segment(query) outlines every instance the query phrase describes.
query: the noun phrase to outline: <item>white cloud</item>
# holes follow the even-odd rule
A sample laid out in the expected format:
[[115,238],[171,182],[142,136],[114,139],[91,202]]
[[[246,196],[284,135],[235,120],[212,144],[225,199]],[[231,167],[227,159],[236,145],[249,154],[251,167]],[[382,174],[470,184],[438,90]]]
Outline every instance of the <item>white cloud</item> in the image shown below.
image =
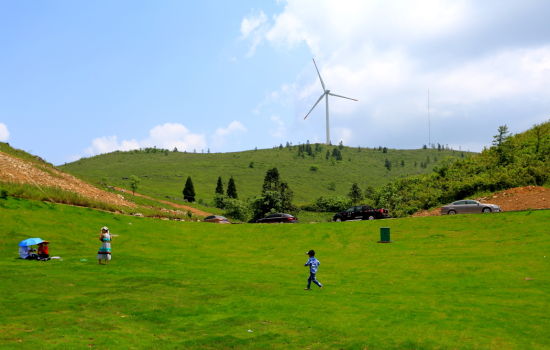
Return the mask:
[[248,58],[249,57],[255,54],[256,48],[263,40],[265,33],[266,28],[267,18],[264,12],[260,11],[259,13],[251,15],[245,18],[241,22],[241,26],[240,30],[242,39],[249,39],[251,43],[249,50],[247,54]]
[[233,121],[225,128],[220,128],[216,129],[215,134],[217,136],[225,136],[234,133],[239,132],[243,132],[247,130],[241,122],[237,121]]
[[353,133],[351,129],[347,128],[335,128],[335,137],[333,142],[338,144],[341,140],[345,145],[351,145]]
[[156,126],[149,131],[149,137],[141,141],[133,139],[119,141],[117,135],[96,138],[92,141],[92,145],[84,151],[85,155],[89,156],[116,151],[116,150],[125,151],[149,147],[154,147],[172,150],[175,146],[180,151],[188,150],[186,151],[205,149],[207,144],[205,136],[201,134],[195,134],[189,131],[184,125],[176,123],[167,123]]
[[[304,45],[316,59],[325,84],[336,94],[357,98],[359,102],[330,98],[331,133],[347,142],[369,146],[378,144],[404,147],[419,146],[426,142],[426,90],[431,90],[432,132],[444,143],[470,145],[489,144],[491,135],[499,125],[512,123],[520,130],[530,127],[532,121],[541,122],[538,116],[550,105],[550,40],[539,32],[547,30],[530,24],[550,7],[543,2],[521,3],[505,2],[501,7],[497,1],[482,4],[473,0],[368,1],[350,0],[343,6],[338,0],[287,0],[282,11],[263,22],[255,37],[248,39],[255,50],[262,42],[279,49],[290,50]],[[282,86],[292,86],[292,94],[285,93],[282,87],[268,95],[256,108],[255,113],[261,115],[283,115],[275,107],[285,108],[288,103],[298,104],[294,117],[295,122],[302,118],[322,92],[314,66],[309,62],[304,64],[304,72],[309,78],[298,77]],[[313,139],[314,135],[304,134],[304,130],[314,131],[308,124],[308,128],[288,129],[302,139]],[[514,32],[511,28],[523,28]]]
[[270,135],[273,137],[281,139],[282,138],[286,136],[287,132],[287,130],[285,124],[282,119],[278,116],[274,115],[270,117],[270,120],[275,124],[275,128],[271,128],[270,131]]
[[262,26],[268,20],[263,10],[258,13],[250,16],[243,19],[241,23],[241,27],[240,29],[242,37],[245,38],[249,37],[252,33]]
[[217,128],[211,138],[211,142],[213,147],[218,148],[222,147],[225,143],[228,137],[234,134],[239,134],[243,133],[247,131],[247,129],[241,122],[237,121],[232,121],[227,127],[223,128]]
[[347,0],[344,6],[337,0],[320,1],[316,0],[288,0],[282,13],[275,16],[263,38],[276,46],[293,47],[305,42],[315,56],[323,56],[323,52],[332,52],[343,48],[352,49],[376,45],[377,41],[399,45],[413,41],[441,37],[459,29],[466,22],[471,10],[468,1],[423,0],[419,1],[392,1],[376,0],[372,1],[356,0]]
[[148,147],[156,146],[160,148],[169,149],[177,148],[181,151],[185,150],[190,151],[194,149],[205,149],[207,144],[205,135],[199,134],[192,134],[184,125],[176,123],[164,123],[166,124],[155,126],[149,133],[149,138],[143,141],[142,144]]
[[6,125],[2,123],[0,123],[0,141],[3,142],[7,142],[9,139],[10,134],[8,129]]
[[435,73],[431,78],[433,85],[441,90],[444,94],[439,102],[454,104],[469,104],[487,101],[511,98],[519,96],[531,96],[541,94],[546,88],[550,87],[550,46],[540,48],[508,50],[462,64],[449,70]]
[[118,150],[123,151],[127,151],[140,148],[139,143],[135,140],[124,140],[119,143],[117,136],[113,135],[114,136],[108,136],[96,138],[92,141],[92,145],[85,150],[85,154],[91,156],[98,154],[109,153]]
[[[119,140],[116,135],[96,138],[92,141],[92,145],[84,150],[84,155],[89,156],[116,151],[116,150],[125,151],[149,147],[154,147],[171,150],[176,148],[180,151],[206,151],[209,145],[206,138],[209,138],[211,147],[221,148],[226,145],[228,139],[235,135],[241,134],[247,131],[246,127],[239,121],[233,121],[225,127],[218,128],[208,137],[203,134],[192,133],[188,128],[181,124],[177,123],[166,123],[153,127],[149,132],[148,137],[142,140]],[[77,155],[69,157],[70,162],[82,157]]]

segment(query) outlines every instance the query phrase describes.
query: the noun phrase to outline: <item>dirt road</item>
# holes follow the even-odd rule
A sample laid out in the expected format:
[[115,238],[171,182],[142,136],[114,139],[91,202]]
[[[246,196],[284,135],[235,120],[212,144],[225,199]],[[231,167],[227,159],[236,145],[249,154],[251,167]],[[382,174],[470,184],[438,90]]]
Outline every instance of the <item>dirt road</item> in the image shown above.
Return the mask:
[[[134,195],[140,197],[148,199],[166,204],[172,206],[176,208],[183,209],[189,211],[198,216],[209,216],[214,214],[206,212],[205,212],[195,208],[188,206],[168,201],[164,200],[162,200],[147,196],[139,193],[135,193]],[[115,190],[125,193],[132,194],[132,192],[123,188],[115,187],[114,186]]]

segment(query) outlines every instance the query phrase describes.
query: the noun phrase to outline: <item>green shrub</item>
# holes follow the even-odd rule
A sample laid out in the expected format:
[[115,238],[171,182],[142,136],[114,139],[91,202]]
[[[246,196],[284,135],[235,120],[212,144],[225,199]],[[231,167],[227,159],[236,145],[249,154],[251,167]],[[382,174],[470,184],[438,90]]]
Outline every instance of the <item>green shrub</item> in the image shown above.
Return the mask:
[[350,199],[342,196],[326,197],[322,196],[317,199],[312,205],[307,205],[302,207],[301,209],[316,212],[332,212],[345,210],[347,208],[351,205]]
[[226,198],[225,203],[224,201],[225,206],[225,210],[224,215],[236,220],[246,222],[252,217],[252,212],[249,204],[240,200],[231,198]]
[[216,194],[214,198],[214,206],[217,208],[224,209],[226,204],[225,203],[227,198],[229,198],[226,195],[222,194]]

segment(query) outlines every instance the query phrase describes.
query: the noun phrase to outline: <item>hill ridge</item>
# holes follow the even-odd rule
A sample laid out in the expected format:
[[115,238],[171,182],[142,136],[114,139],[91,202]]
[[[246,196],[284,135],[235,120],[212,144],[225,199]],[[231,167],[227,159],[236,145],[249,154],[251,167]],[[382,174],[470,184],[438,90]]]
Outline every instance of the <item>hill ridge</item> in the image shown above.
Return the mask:
[[167,198],[171,200],[182,200],[181,192],[188,175],[192,178],[199,203],[212,204],[217,180],[220,175],[226,188],[230,175],[234,177],[239,197],[243,199],[252,198],[260,193],[263,180],[267,170],[277,166],[282,181],[286,181],[294,192],[296,204],[309,204],[321,196],[346,196],[352,184],[357,183],[363,189],[380,186],[395,178],[429,172],[445,158],[452,157],[459,159],[472,153],[453,150],[433,149],[400,150],[383,148],[375,149],[343,147],[312,144],[310,149],[304,145],[226,153],[191,153],[154,149],[148,149],[132,151],[117,151],[82,159],[59,167],[65,171],[94,183],[108,183],[109,185],[129,189],[128,176],[135,175],[141,179],[139,192],[155,198]]

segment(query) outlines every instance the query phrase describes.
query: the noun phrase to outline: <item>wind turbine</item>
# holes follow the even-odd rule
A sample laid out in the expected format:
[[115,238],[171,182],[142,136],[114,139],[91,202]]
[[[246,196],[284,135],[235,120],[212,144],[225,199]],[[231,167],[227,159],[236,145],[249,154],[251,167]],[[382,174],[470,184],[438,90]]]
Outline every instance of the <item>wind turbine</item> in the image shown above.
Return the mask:
[[313,58],[313,62],[318,75],[324,92],[319,98],[304,118],[305,120],[321,100],[325,97],[326,107],[326,144],[329,145],[330,143],[329,119],[329,95],[332,96],[343,98],[355,101],[359,100],[351,98],[332,93],[329,89],[327,89],[322,79],[319,71],[316,64],[315,60]]

